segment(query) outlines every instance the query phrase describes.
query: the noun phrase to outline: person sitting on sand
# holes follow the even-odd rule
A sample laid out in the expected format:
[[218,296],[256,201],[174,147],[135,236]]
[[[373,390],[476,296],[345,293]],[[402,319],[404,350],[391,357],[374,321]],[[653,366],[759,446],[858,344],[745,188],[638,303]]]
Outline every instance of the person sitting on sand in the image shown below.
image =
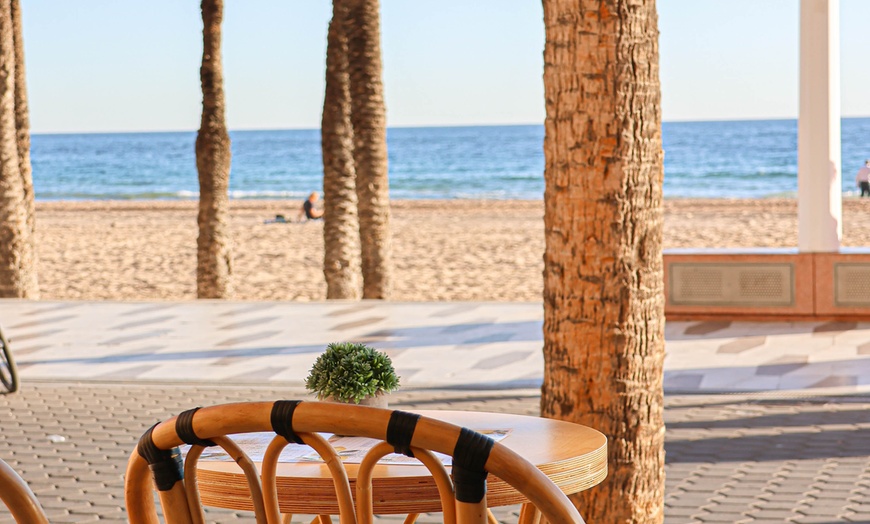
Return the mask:
[[865,166],[859,169],[856,178],[856,183],[860,190],[861,191],[860,196],[862,197],[866,196],[870,196],[870,159],[865,161]]
[[297,220],[300,220],[304,217],[309,220],[320,219],[323,215],[323,211],[315,208],[314,206],[319,198],[319,194],[316,192],[312,192],[306,200],[304,201],[299,213]]

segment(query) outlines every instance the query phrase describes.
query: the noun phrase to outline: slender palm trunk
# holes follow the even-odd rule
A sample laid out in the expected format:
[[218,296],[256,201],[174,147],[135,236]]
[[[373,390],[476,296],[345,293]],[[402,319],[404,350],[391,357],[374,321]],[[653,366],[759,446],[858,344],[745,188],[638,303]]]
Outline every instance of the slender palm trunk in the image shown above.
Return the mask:
[[18,135],[16,123],[16,61],[13,14],[11,0],[0,0],[0,298],[38,298],[38,286],[35,267],[35,252],[32,231],[28,221],[28,209],[18,150]]
[[541,406],[543,415],[587,424],[608,436],[609,472],[607,482],[578,496],[578,506],[588,522],[661,523],[663,519],[664,459],[663,387],[664,331],[662,242],[663,215],[662,204],[663,158],[662,152],[657,17],[654,0],[543,0],[546,35],[544,84],[547,110],[545,142],[545,231],[544,342],[545,370]]
[[327,38],[326,83],[321,131],[324,177],[323,181],[324,201],[324,273],[327,285],[327,299],[358,299],[360,295],[360,235],[357,208],[356,177],[353,159],[353,134],[350,118],[350,103],[347,50],[347,41],[344,28],[347,17],[346,7],[341,0],[333,0],[333,17],[330,23]]
[[221,28],[223,8],[223,0],[202,0],[201,7],[203,22],[203,57],[200,71],[203,96],[203,106],[201,123],[196,142],[196,159],[200,188],[198,223],[197,298],[226,298],[232,295],[231,284],[232,270],[228,191],[231,156],[230,141],[225,120],[225,102],[221,58]]
[[380,40],[379,0],[347,0],[348,12],[347,36],[351,105],[351,117],[354,139],[354,157],[356,169],[356,189],[358,197],[363,279],[363,298],[386,299],[390,297],[392,282],[391,241],[388,172],[386,137],[386,114],[383,91]]
[[[29,111],[26,84],[26,76],[22,16],[20,0],[11,0],[11,5],[15,54],[15,109],[19,163],[19,169],[21,173],[27,217],[33,262],[32,278],[37,279],[38,271],[38,264],[35,233],[36,229],[35,220],[35,201],[32,177],[32,168],[30,156],[30,143]],[[38,293],[30,298],[38,298]],[[39,287],[34,282],[34,289]]]

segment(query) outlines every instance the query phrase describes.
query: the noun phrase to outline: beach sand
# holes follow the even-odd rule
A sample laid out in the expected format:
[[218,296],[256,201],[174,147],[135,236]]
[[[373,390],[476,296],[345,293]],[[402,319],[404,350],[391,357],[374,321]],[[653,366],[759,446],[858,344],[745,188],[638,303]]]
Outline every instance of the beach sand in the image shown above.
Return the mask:
[[[37,208],[40,293],[45,300],[195,300],[196,235],[196,202],[151,202],[39,202]],[[544,242],[543,233],[543,203],[539,201],[393,201],[394,301],[454,300],[499,301],[537,301],[541,299]],[[299,201],[232,201],[235,300],[285,300],[308,301],[325,299],[325,282],[321,270],[323,253],[322,222],[264,224],[278,213],[295,218]],[[665,201],[665,247],[796,247],[797,208],[795,200],[712,200],[683,199]],[[844,246],[870,246],[870,199],[852,199],[844,200]]]

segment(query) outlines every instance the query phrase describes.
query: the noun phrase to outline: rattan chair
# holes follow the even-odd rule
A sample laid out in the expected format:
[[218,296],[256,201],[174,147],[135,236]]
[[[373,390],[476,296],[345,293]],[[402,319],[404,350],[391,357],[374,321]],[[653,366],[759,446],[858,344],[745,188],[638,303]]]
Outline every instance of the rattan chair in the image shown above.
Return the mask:
[[[240,465],[246,476],[258,524],[280,524],[281,520],[276,483],[277,458],[288,443],[304,443],[314,448],[323,459],[332,476],[341,524],[372,524],[372,468],[382,456],[395,452],[412,454],[428,468],[437,484],[445,523],[482,524],[493,521],[486,508],[486,475],[490,472],[521,492],[551,524],[584,523],[571,501],[539,469],[505,446],[471,430],[415,414],[353,405],[317,402],[279,401],[227,404],[191,410],[156,425],[146,432],[129,460],[126,476],[125,493],[128,516],[132,524],[158,522],[153,495],[156,486],[166,523],[203,523],[204,519],[197,482],[197,461],[205,446],[219,445]],[[356,474],[356,497],[352,492],[345,467],[335,450],[318,432],[365,437],[381,440],[364,458]],[[226,435],[270,431],[276,433],[264,455],[261,474],[247,455]],[[431,450],[453,456],[452,476]],[[540,516],[525,510],[519,521],[535,522]],[[184,443],[192,444],[183,463],[178,446]]]
[[4,461],[0,460],[0,499],[6,505],[16,522],[30,524],[44,524],[48,522],[45,514],[36,497],[21,477]]

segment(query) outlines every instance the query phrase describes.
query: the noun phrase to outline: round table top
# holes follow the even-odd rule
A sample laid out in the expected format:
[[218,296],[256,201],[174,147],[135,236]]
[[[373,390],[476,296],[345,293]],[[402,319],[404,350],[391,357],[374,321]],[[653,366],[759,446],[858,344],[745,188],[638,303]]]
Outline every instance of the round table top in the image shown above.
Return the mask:
[[[509,429],[510,433],[500,442],[535,465],[566,494],[577,493],[600,483],[607,474],[606,438],[599,431],[577,424],[538,417],[496,413],[461,411],[409,410],[421,415],[476,430]],[[374,468],[373,483],[374,514],[398,514],[440,512],[441,506],[437,486],[426,468],[422,465],[402,464],[379,464]],[[325,464],[306,462],[278,463],[277,470],[278,500],[282,513],[299,514],[339,514],[332,479]],[[241,470],[233,461],[200,461],[196,469],[203,505],[250,511],[252,506],[246,480]],[[523,496],[502,480],[490,474],[487,484],[487,506],[494,507],[527,502]],[[352,487],[359,464],[345,464]]]

